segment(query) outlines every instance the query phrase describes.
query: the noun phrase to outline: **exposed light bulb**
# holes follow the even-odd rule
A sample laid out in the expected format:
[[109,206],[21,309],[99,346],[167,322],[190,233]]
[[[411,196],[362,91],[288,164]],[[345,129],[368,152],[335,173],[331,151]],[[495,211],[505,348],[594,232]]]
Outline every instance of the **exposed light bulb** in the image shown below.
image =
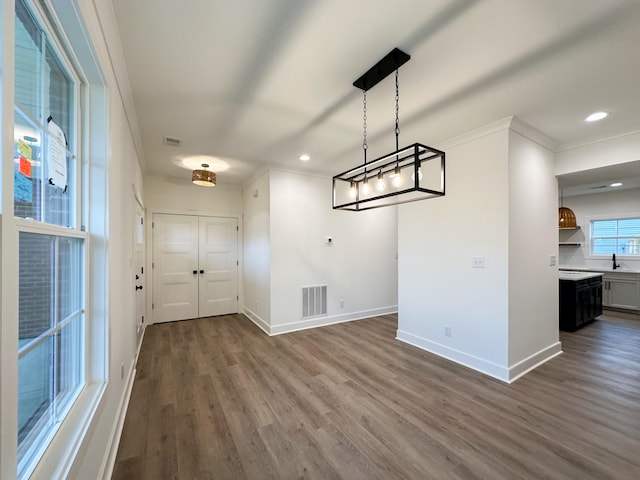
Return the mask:
[[[421,181],[422,181],[423,177],[423,173],[421,171],[421,167],[419,167],[418,170],[418,180]],[[411,175],[412,181],[415,181],[415,172]]]
[[376,189],[378,192],[382,192],[386,189],[386,185],[385,181],[381,172],[379,172],[377,178],[376,185]]
[[402,184],[402,180],[401,171],[399,166],[395,166],[392,182],[392,185],[397,188],[399,188]]
[[355,198],[357,195],[357,188],[355,182],[351,181],[353,182],[350,182],[350,187],[349,194],[351,198]]
[[370,192],[370,187],[368,181],[368,179],[365,175],[365,177],[362,184],[361,189],[363,195],[368,195]]

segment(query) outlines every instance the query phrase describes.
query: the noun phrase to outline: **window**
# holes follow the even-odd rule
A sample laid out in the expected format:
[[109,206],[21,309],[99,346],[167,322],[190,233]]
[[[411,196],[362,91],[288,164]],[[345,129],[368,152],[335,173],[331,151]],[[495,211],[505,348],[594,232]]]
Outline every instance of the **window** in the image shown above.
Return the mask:
[[640,255],[640,217],[634,218],[624,218],[593,220],[590,223],[591,249],[591,255]]
[[79,200],[83,198],[80,179],[76,126],[81,124],[77,109],[80,81],[58,45],[58,39],[44,27],[45,23],[30,8],[26,0],[16,0],[15,9],[14,200],[14,214],[17,218],[19,275],[18,282],[18,477],[23,478],[29,475],[85,384],[85,254],[86,234],[81,227]]

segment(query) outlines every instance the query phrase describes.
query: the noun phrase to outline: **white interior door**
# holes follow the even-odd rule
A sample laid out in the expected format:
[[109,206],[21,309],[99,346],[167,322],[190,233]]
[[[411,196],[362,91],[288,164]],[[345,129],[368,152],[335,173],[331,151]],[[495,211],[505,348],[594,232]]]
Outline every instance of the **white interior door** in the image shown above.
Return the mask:
[[237,240],[238,232],[237,219],[220,217],[199,217],[199,317],[237,313],[238,309],[237,264]]
[[144,211],[136,197],[135,206],[134,231],[134,273],[135,277],[134,281],[135,287],[135,316],[137,343],[141,339],[144,322],[146,307],[146,284],[144,271],[145,261],[144,221]]
[[153,236],[154,240],[153,262],[154,276],[154,323],[180,320],[198,317],[198,248],[198,216],[158,214],[154,214]]

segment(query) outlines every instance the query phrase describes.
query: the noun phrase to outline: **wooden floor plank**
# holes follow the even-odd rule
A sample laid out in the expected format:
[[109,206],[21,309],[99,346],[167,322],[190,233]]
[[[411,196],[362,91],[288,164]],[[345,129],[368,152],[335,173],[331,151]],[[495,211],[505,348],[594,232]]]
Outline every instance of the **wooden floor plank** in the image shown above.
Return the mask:
[[623,480],[640,478],[640,317],[606,313],[599,320],[575,333],[560,332],[564,353],[509,385],[396,340],[397,317],[390,315],[272,337],[267,336],[242,314],[148,326],[139,357],[136,377],[113,474],[117,480],[172,479],[392,479],[608,479]]

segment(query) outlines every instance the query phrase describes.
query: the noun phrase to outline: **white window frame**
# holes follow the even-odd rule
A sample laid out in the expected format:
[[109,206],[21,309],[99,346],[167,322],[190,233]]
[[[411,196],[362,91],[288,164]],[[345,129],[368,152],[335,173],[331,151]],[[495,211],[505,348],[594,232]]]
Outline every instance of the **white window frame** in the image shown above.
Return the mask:
[[[13,158],[14,76],[15,14],[12,0],[7,0],[0,6],[1,40],[0,56],[3,62],[1,103],[2,149],[0,229],[2,247],[0,251],[0,312],[0,478],[15,478],[17,474],[18,344],[18,234],[20,230],[51,234],[84,238],[85,327],[84,331],[85,385],[65,419],[61,422],[41,458],[29,476],[30,480],[67,478],[78,465],[73,465],[95,426],[107,388],[108,368],[108,223],[108,145],[109,141],[108,92],[104,76],[82,15],[75,1],[39,0],[26,0],[38,19],[39,25],[47,33],[50,44],[64,60],[71,75],[80,74],[75,109],[83,115],[76,115],[76,177],[78,184],[84,184],[74,200],[77,209],[74,229],[14,218]],[[59,37],[70,48],[61,48]]]
[[[585,236],[586,249],[584,258],[598,260],[609,259],[613,256],[610,254],[592,254],[592,222],[602,220],[615,220],[633,218],[640,218],[640,211],[634,212],[614,213],[603,215],[595,215],[585,216],[585,220],[584,225],[586,225],[588,230]],[[615,254],[617,259],[632,260],[640,260],[640,255]]]

